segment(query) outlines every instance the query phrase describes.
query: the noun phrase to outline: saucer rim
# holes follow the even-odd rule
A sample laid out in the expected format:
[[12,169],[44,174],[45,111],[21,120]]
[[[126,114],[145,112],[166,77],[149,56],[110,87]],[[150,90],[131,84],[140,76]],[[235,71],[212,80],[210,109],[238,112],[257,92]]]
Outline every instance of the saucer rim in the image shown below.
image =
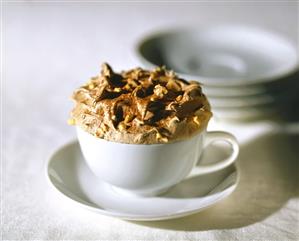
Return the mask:
[[[226,78],[206,77],[194,74],[190,74],[179,72],[177,72],[179,76],[181,76],[187,79],[194,79],[202,83],[207,86],[212,87],[241,87],[248,86],[261,85],[282,80],[287,77],[299,71],[299,57],[294,42],[285,37],[284,35],[279,33],[254,26],[250,25],[234,24],[222,24],[220,25],[216,25],[217,28],[232,28],[236,29],[245,28],[250,31],[254,31],[260,34],[272,35],[279,39],[283,40],[288,46],[292,47],[297,57],[296,60],[291,67],[277,74],[268,75],[258,78],[254,78],[250,79],[246,78],[240,78],[234,79],[230,78]],[[146,57],[143,55],[141,50],[146,42],[147,43],[153,39],[159,37],[175,33],[175,34],[183,32],[184,33],[188,33],[197,32],[201,30],[205,30],[216,26],[214,25],[206,25],[208,26],[191,27],[185,26],[187,27],[182,26],[177,28],[161,29],[155,30],[147,34],[143,37],[138,39],[135,44],[134,48],[136,57],[141,61],[141,63],[150,68],[155,68],[158,66],[152,62]]]
[[240,174],[236,165],[234,163],[236,175],[236,180],[234,184],[225,189],[229,191],[225,196],[217,199],[212,203],[200,208],[196,209],[189,210],[167,215],[136,215],[130,216],[117,212],[117,210],[110,211],[102,209],[99,207],[94,207],[90,205],[85,204],[73,198],[65,193],[57,187],[51,179],[49,171],[49,167],[51,162],[58,153],[64,149],[79,142],[75,139],[61,145],[50,155],[45,164],[44,171],[48,185],[57,193],[63,198],[69,202],[74,205],[78,205],[83,208],[105,216],[118,218],[123,220],[134,221],[157,221],[174,219],[183,217],[191,215],[202,211],[213,206],[219,202],[229,197],[236,189],[239,183],[240,178]]

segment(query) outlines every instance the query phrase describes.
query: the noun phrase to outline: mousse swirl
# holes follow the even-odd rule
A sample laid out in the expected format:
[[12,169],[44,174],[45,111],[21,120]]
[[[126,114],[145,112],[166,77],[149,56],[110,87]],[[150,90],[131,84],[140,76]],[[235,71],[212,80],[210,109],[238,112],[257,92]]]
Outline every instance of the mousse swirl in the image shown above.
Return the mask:
[[70,124],[74,124],[96,137],[115,142],[135,144],[155,144],[171,142],[187,139],[197,134],[205,129],[212,115],[209,103],[206,97],[202,92],[200,84],[195,81],[188,82],[180,78],[172,71],[167,70],[163,67],[159,67],[151,71],[137,68],[119,73],[115,73],[109,65],[104,62],[101,72],[98,76],[91,78],[86,84],[74,91],[72,98],[75,102],[75,106],[71,113]]

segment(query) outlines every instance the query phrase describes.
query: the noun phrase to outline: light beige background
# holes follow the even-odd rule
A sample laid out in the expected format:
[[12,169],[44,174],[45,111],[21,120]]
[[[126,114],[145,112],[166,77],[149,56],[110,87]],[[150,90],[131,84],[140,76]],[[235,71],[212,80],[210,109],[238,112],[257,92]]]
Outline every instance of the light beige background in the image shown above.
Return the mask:
[[299,129],[298,123],[288,124],[281,124],[266,122],[243,126],[218,123],[211,124],[211,129],[219,128],[232,131],[241,141],[241,153],[237,165],[241,174],[240,184],[235,192],[227,199],[201,213],[173,221],[134,223],[98,215],[67,205],[48,186],[43,173],[44,163],[54,150],[75,137],[74,129],[65,124],[72,104],[68,99],[73,89],[98,72],[100,63],[106,60],[118,69],[133,67],[140,64],[134,53],[134,44],[143,34],[153,30],[181,25],[201,25],[225,23],[249,24],[277,32],[298,44],[298,1],[221,1],[190,3],[149,3],[120,2],[116,3],[76,3],[64,2],[4,1],[2,12],[2,46],[3,70],[1,94],[3,127],[1,134],[3,139],[2,154],[2,236],[3,240],[54,239],[112,239],[185,240],[299,240],[299,192],[298,167]]

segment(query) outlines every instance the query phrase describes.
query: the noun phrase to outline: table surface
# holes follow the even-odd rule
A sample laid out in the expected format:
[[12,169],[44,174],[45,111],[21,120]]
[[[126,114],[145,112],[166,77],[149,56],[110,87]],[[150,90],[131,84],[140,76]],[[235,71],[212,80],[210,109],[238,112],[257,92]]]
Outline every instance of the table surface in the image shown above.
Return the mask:
[[241,174],[240,182],[236,190],[231,196],[212,207],[198,214],[174,220],[155,222],[130,222],[95,214],[66,204],[47,184],[44,173],[44,164],[55,149],[75,138],[74,129],[65,124],[72,105],[69,97],[74,89],[99,71],[100,62],[106,61],[112,64],[118,70],[134,67],[141,64],[134,53],[134,45],[143,34],[168,27],[228,23],[236,23],[256,26],[280,33],[298,44],[298,1],[264,1],[231,1],[175,3],[125,2],[112,3],[104,2],[63,2],[5,1],[2,6],[3,17],[2,54],[3,66],[1,94],[2,100],[2,164],[1,201],[2,240],[13,240],[109,239],[188,240],[299,240],[299,189],[298,170],[299,123],[280,123],[267,121],[244,124],[235,124],[216,122],[211,122],[210,129],[223,129],[233,132],[240,140],[241,152],[236,165]]

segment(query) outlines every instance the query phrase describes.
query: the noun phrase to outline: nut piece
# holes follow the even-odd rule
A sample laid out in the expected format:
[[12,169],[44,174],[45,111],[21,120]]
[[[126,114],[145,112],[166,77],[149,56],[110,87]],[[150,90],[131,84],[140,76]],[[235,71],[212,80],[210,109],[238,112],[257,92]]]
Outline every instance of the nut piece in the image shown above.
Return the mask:
[[127,124],[132,121],[132,119],[135,117],[133,116],[134,115],[128,114],[125,116],[124,123]]
[[157,131],[156,136],[157,140],[161,142],[167,143],[168,142],[168,138],[164,137],[158,132]]
[[167,89],[177,92],[181,91],[181,87],[173,80],[169,80],[166,86],[167,88]]
[[183,97],[185,101],[191,100],[195,98],[197,98],[201,96],[201,88],[199,84],[193,83],[186,87],[185,88],[184,90],[185,92]]
[[178,101],[178,102],[182,100],[183,96],[181,95],[180,95],[176,97],[176,101]]
[[120,122],[122,123],[119,123],[118,128],[120,131],[124,131],[126,128],[126,124],[124,122]]
[[175,128],[176,126],[179,122],[180,121],[178,117],[176,116],[172,118],[171,118],[169,122],[168,123],[168,128],[171,132],[171,129]]
[[75,119],[71,118],[67,120],[68,125],[75,125],[76,124]]
[[151,111],[146,111],[146,113],[144,117],[143,116],[143,120],[147,121],[148,120],[152,118],[153,116],[154,118],[154,113],[150,112]]
[[135,122],[137,126],[141,126],[144,125],[144,121],[140,120],[137,118],[135,118],[134,121]]
[[109,128],[106,124],[102,124],[101,127],[101,128],[105,134],[109,129]]
[[91,90],[95,88],[95,85],[92,83],[88,85],[88,89]]
[[200,125],[201,124],[198,116],[194,116],[193,119],[194,122],[198,125]]
[[172,70],[171,70],[167,72],[166,75],[171,78],[175,78],[176,76],[175,72]]
[[123,88],[124,90],[129,91],[131,90],[131,86],[128,84],[126,84]]
[[168,93],[168,90],[164,87],[159,84],[155,86],[154,89],[154,93],[157,97],[161,98]]
[[138,85],[135,80],[134,80],[130,78],[127,80],[127,82],[130,86],[134,87],[134,88],[138,86]]
[[117,87],[118,88],[114,88],[114,91],[117,92],[121,92],[121,88]]
[[99,127],[96,131],[96,136],[101,137],[105,134],[104,133],[102,129],[100,128]]

